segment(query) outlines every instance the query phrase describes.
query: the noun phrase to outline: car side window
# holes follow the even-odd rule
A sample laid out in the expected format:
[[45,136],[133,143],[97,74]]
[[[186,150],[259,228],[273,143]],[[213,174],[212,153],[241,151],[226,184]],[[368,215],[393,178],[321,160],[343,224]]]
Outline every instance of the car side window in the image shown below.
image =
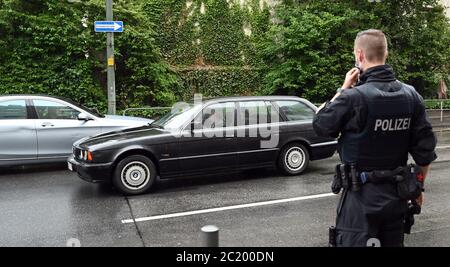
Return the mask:
[[201,120],[204,129],[209,129],[227,127],[234,126],[235,106],[234,102],[227,102],[225,103],[219,103],[210,105],[204,108],[198,116],[201,116]]
[[25,100],[9,100],[11,101],[6,101],[0,102],[0,118],[1,120],[22,119],[27,119],[27,111],[26,104]]
[[34,106],[36,110],[39,119],[51,119],[72,120],[76,120],[80,112],[66,105],[57,102],[45,100],[33,100]]
[[243,101],[239,103],[239,115],[240,113],[238,125],[242,126],[245,125],[251,125],[262,124],[270,122],[270,113],[267,105],[265,101]]
[[309,107],[305,104],[299,101],[275,101],[278,106],[279,106],[280,112],[284,114],[286,117],[288,121],[293,121],[312,120],[314,116],[315,113],[313,109]]

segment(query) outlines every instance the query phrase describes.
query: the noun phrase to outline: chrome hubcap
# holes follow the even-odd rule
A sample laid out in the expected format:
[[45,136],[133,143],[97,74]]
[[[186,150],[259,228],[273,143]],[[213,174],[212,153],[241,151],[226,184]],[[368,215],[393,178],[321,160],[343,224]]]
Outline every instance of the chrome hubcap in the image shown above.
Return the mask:
[[150,175],[150,171],[147,166],[142,162],[138,161],[134,161],[129,163],[122,169],[121,176],[122,182],[125,187],[131,190],[138,190],[144,187],[148,184]]
[[298,147],[291,147],[287,152],[285,157],[285,161],[286,167],[291,171],[295,171],[293,172],[300,170],[303,166],[305,162],[305,154],[303,150]]

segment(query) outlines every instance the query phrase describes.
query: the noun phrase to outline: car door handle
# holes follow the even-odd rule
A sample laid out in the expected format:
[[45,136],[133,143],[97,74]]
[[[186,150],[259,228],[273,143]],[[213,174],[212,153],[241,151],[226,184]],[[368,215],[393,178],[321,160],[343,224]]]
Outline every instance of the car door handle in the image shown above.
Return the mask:
[[44,122],[44,124],[43,122],[41,126],[44,127],[53,127],[54,125],[52,123],[48,122]]

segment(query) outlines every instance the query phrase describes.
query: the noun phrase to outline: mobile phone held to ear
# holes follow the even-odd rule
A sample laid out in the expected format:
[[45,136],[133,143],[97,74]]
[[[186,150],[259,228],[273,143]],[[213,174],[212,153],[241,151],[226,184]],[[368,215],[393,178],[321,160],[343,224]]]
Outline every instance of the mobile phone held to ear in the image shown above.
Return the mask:
[[360,78],[359,78],[362,73],[362,70],[358,63],[359,62],[355,62],[355,66],[358,70],[359,71],[358,75],[357,84],[356,82],[357,86],[360,82]]
[[355,62],[355,67],[359,70],[359,74],[363,73],[362,72],[362,70],[358,63],[359,62]]

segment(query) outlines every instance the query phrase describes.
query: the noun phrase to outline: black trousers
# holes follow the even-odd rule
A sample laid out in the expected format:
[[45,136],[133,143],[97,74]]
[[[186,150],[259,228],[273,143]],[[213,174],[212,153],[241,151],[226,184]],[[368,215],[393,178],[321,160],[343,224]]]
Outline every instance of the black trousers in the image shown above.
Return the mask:
[[397,192],[396,185],[392,183],[376,184],[368,183],[361,186],[361,190],[356,192],[348,191],[345,197],[341,211],[337,216],[336,231],[337,229],[336,242],[338,247],[363,247],[367,246],[368,240],[375,237],[382,247],[398,247],[403,246],[404,237],[403,228],[403,224],[407,209],[407,201],[399,198]]

